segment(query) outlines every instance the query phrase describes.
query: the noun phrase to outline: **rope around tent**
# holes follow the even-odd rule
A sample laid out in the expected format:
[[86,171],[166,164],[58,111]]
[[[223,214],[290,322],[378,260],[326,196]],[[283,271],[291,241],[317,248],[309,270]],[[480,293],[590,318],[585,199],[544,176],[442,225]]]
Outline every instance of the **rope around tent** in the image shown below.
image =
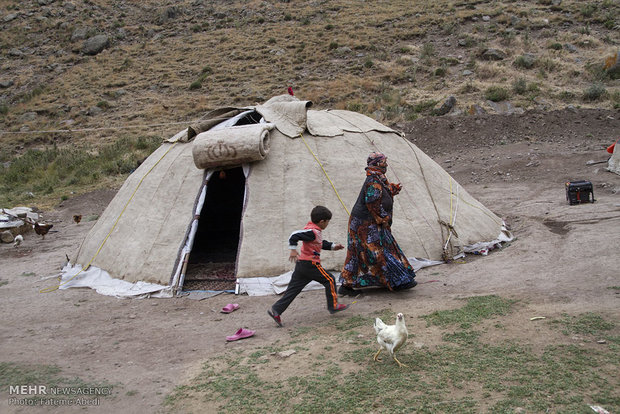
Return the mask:
[[[62,286],[68,283],[75,278],[81,273],[89,268],[92,263],[101,251],[111,234],[114,230],[133,198],[145,179],[159,163],[172,149],[178,142],[174,142],[166,151],[150,168],[140,180],[130,197],[125,204],[121,212],[115,221],[109,232],[107,234],[94,255],[86,265],[77,273],[66,281],[58,284],[59,285],[50,287],[40,290],[40,293],[48,293],[57,290]],[[59,281],[61,281],[62,277],[59,277]]]
[[316,155],[309,146],[304,137],[302,133],[300,133],[300,137],[301,137],[305,145],[321,168],[324,174],[331,185],[337,197],[342,205],[344,209],[347,213],[347,215],[350,215],[350,213],[339,194],[333,182],[329,176],[323,165],[320,161]]

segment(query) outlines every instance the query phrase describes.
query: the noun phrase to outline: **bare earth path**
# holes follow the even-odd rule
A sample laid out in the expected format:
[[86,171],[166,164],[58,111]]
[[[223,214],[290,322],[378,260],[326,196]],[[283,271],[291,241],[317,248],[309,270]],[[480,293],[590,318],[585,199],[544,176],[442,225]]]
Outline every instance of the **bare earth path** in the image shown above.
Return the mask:
[[[620,176],[605,171],[605,164],[586,164],[608,159],[604,148],[620,136],[620,112],[571,110],[549,113],[529,113],[524,115],[426,119],[397,127],[440,164],[474,196],[507,221],[517,238],[510,246],[483,257],[470,255],[463,261],[420,270],[419,285],[413,291],[394,294],[378,291],[363,296],[349,311],[332,316],[325,311],[322,291],[304,292],[284,315],[285,329],[277,329],[265,312],[276,298],[220,295],[199,302],[185,298],[132,300],[103,296],[86,289],[39,293],[55,281],[41,279],[57,272],[65,260],[65,254],[73,255],[93,222],[72,223],[72,214],[99,215],[115,192],[101,191],[67,200],[54,211],[44,212],[44,218],[53,222],[56,233],[51,233],[43,240],[31,233],[20,248],[0,244],[0,280],[0,311],[0,362],[57,365],[65,378],[77,376],[89,383],[103,382],[114,385],[114,397],[103,399],[99,407],[78,408],[9,407],[6,390],[0,391],[0,412],[109,412],[137,413],[166,411],[161,404],[168,393],[195,374],[203,361],[226,350],[251,346],[267,346],[277,340],[288,340],[292,327],[321,325],[328,318],[340,318],[390,308],[406,314],[418,341],[432,343],[416,316],[457,306],[456,298],[494,294],[520,300],[523,310],[510,318],[527,318],[539,315],[550,317],[566,313],[594,312],[620,323],[620,272],[617,261],[620,243]],[[565,199],[564,182],[581,179],[590,180],[593,184],[596,203],[569,207]],[[247,327],[258,331],[253,339],[227,344],[224,338],[241,327]],[[534,328],[524,323],[521,336],[541,345],[554,339],[536,337]],[[227,316],[218,311],[229,302],[240,303],[240,309]]]

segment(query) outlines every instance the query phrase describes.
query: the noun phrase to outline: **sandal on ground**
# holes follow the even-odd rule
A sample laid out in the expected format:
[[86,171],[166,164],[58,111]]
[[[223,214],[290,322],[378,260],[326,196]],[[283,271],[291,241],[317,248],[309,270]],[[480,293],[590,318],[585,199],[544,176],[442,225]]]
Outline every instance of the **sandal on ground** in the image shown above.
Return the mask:
[[231,336],[227,336],[226,339],[228,341],[235,341],[241,339],[250,337],[254,335],[255,331],[250,330],[242,328],[240,328],[235,334]]
[[222,308],[221,313],[230,313],[239,308],[239,305],[237,304],[227,304],[226,306]]

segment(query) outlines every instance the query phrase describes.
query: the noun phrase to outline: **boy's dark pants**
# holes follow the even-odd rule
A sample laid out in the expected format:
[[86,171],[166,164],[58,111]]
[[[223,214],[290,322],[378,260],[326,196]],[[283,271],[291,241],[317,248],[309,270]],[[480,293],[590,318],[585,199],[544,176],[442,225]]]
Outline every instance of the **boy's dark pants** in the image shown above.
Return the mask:
[[314,280],[322,284],[325,288],[328,310],[333,310],[337,304],[336,284],[334,276],[328,272],[318,263],[302,260],[297,261],[297,262],[289,284],[283,295],[272,307],[273,311],[278,315],[282,314],[288,307],[295,298],[307,284]]

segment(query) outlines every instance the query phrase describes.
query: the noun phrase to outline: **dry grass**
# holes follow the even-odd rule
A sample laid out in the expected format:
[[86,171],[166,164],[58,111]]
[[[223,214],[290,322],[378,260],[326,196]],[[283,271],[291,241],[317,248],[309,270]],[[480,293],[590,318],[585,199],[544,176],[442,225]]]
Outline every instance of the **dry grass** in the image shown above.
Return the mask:
[[[86,133],[33,134],[27,131],[128,126],[124,133],[137,137],[154,124],[194,120],[217,106],[258,104],[292,86],[298,97],[315,101],[315,108],[331,107],[358,110],[387,123],[409,120],[408,106],[455,96],[460,109],[485,102],[485,91],[492,86],[511,89],[514,81],[520,78],[539,85],[537,93],[550,109],[568,105],[604,108],[618,108],[619,81],[600,76],[607,57],[617,56],[620,4],[605,0],[588,1],[564,0],[558,6],[549,1],[451,1],[447,0],[363,2],[343,0],[317,2],[207,1],[182,0],[172,3],[152,0],[124,3],[96,0],[77,1],[73,12],[63,1],[41,6],[34,2],[0,1],[0,64],[2,81],[13,80],[13,86],[0,90],[0,131],[21,132],[14,135],[0,135],[3,162],[31,147],[68,142],[107,142],[119,135],[116,130],[97,130]],[[110,36],[111,46],[95,57],[78,53],[82,41],[71,42],[72,31],[81,27]],[[480,60],[480,53],[488,47],[505,51],[507,58],[496,63]],[[595,100],[583,100],[583,95],[595,83],[599,83],[608,91]],[[514,60],[527,52],[536,56],[536,64],[530,68],[515,67]],[[181,129],[177,124],[150,129],[164,139]],[[517,99],[514,103],[528,109],[537,106],[532,99]],[[4,23],[4,17],[15,12],[19,17]],[[576,53],[566,49],[566,43],[577,47]],[[92,107],[103,109],[97,115],[90,114]],[[23,116],[31,111],[37,114],[33,119]],[[463,70],[471,70],[473,74],[465,77]],[[14,49],[23,55],[13,56]]]

